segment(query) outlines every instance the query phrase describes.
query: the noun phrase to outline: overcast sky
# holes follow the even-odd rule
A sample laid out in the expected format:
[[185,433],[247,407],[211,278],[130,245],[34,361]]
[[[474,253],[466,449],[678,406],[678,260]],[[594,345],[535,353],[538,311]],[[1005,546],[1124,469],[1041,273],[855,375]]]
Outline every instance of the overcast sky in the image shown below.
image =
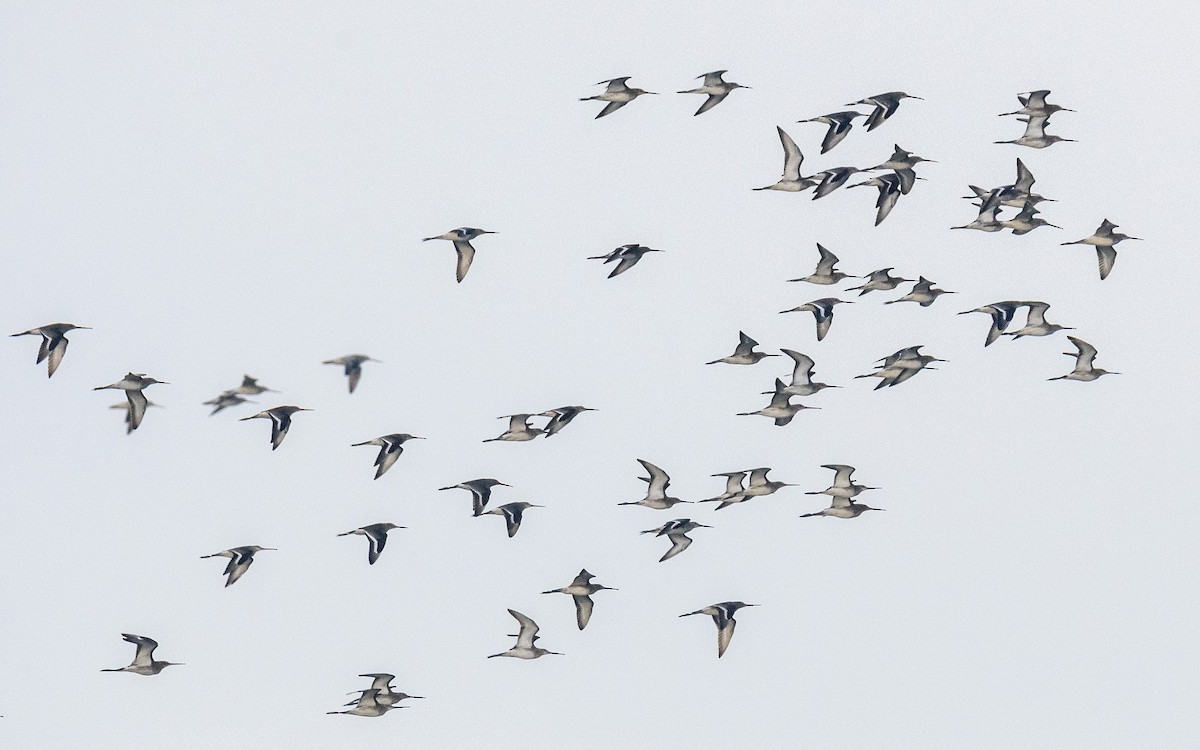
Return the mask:
[[[1194,746],[1200,728],[1196,569],[1195,231],[1188,229],[1194,144],[1194,6],[1016,2],[976,9],[941,3],[691,3],[0,3],[0,318],[10,333],[61,320],[80,324],[59,372],[48,381],[33,336],[3,340],[0,362],[9,397],[0,437],[4,514],[0,529],[0,743],[7,747],[327,747],[402,742],[409,747],[540,747],[1109,748]],[[875,190],[839,191],[825,198],[750,190],[776,181],[783,164],[775,126],[788,129],[806,156],[804,171],[884,162],[896,144],[936,161],[880,227],[873,227]],[[829,337],[816,343],[812,317],[777,312],[842,290],[783,281],[811,273],[820,241],[858,275],[885,266],[956,292],[928,308],[883,304],[906,288],[839,308]],[[1072,369],[1065,334],[982,345],[987,319],[954,313],[1001,299],[1046,300],[1051,319],[1099,347],[1098,365],[1124,374],[1089,383],[1046,381]],[[770,358],[752,367],[702,365],[731,352],[742,329],[773,353],[784,347],[811,354],[826,390],[786,428],[749,416],[791,362]],[[965,187],[1009,184],[1019,156],[1035,174],[1049,227],[1022,237],[947,230],[975,218]],[[796,486],[730,509],[616,507],[643,496],[638,457],[664,467],[679,498],[701,500],[723,490],[713,473],[763,466]],[[823,126],[795,123],[898,88],[919,96],[873,133],[858,126],[831,153],[819,155]],[[1055,115],[1049,131],[1078,140],[1040,151],[991,142],[1020,136],[1015,93],[1044,87],[1074,112]],[[396,688],[428,698],[377,719],[330,716],[366,672],[396,672]],[[496,417],[566,404],[596,407],[548,441],[482,444],[505,427]],[[851,520],[797,517],[822,508],[830,463],[854,464],[877,512]],[[471,518],[469,496],[436,488],[485,475],[506,481],[492,502],[537,502],[512,540],[498,517]],[[891,390],[855,378],[884,355],[915,343],[948,362]],[[92,391],[131,370],[160,378],[141,430],[123,435],[118,391]],[[1113,275],[1100,282],[1092,248],[1058,244],[1090,235],[1104,217],[1145,241],[1122,244]],[[566,653],[530,662],[484,658],[512,646],[510,606],[539,621],[543,647]],[[99,672],[130,662],[122,631],[159,639],[157,658],[187,663],[151,677]],[[605,586],[587,630],[577,631],[569,597],[538,593],[565,585],[584,566]],[[711,619],[677,616],[725,599],[753,602],[719,662]],[[461,225],[488,229],[466,281],[456,285],[451,245],[420,240]],[[667,542],[636,533],[685,515],[710,525],[681,556],[658,564]],[[201,402],[239,383],[244,372],[281,391],[210,418]],[[380,481],[372,481],[375,449],[349,445],[394,431],[422,435]],[[655,92],[598,121],[597,81],[623,75]],[[715,68],[749,87],[698,118],[694,77]],[[233,588],[223,589],[222,561],[198,557],[246,543],[272,547]],[[267,422],[235,420],[279,403],[309,407],[274,453]],[[592,256],[633,241],[663,249],[615,280]],[[335,534],[381,520],[400,524],[378,564],[368,567],[365,541]],[[325,358],[372,354],[356,393]]]

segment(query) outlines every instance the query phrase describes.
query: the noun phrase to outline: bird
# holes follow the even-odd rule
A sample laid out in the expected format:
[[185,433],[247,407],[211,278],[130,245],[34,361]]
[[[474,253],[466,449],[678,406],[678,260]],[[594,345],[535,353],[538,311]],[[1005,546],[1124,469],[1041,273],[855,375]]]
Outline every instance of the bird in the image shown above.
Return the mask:
[[636,265],[647,252],[664,252],[660,250],[636,244],[627,244],[619,247],[605,255],[597,256],[590,256],[586,259],[601,260],[606,264],[615,260],[619,262],[606,278],[612,278],[626,271]]
[[154,384],[170,384],[142,374],[130,372],[122,379],[112,384],[95,388],[92,390],[117,389],[125,391],[129,406],[128,415],[129,419],[128,424],[129,431],[137,429],[143,420],[148,402],[142,390]]
[[882,363],[874,373],[856,376],[856,378],[879,377],[881,381],[875,386],[875,390],[885,387],[892,387],[904,382],[914,376],[933,362],[942,362],[946,361],[932,356],[920,354],[921,344],[904,348],[880,360]]
[[636,459],[648,473],[649,477],[639,477],[648,484],[646,496],[639,501],[618,503],[618,505],[638,505],[658,510],[668,509],[677,504],[691,502],[668,496],[666,491],[670,484],[670,478],[668,474],[657,466],[643,459]]
[[989,205],[989,200],[985,198],[983,206],[975,219],[969,223],[965,225],[951,227],[951,229],[970,229],[988,232],[998,232],[1005,228],[996,217],[1000,208],[1000,203],[993,203]]
[[655,534],[655,536],[666,536],[672,545],[659,560],[660,563],[677,555],[690,546],[693,540],[686,534],[697,528],[710,528],[712,527],[689,520],[687,517],[670,521],[654,529],[641,531],[642,534]]
[[1043,201],[1055,202],[1053,200],[1033,193],[1032,188],[1036,180],[1033,174],[1019,157],[1016,161],[1017,176],[1014,183],[987,190],[973,186],[969,186],[974,195],[965,197],[969,200],[973,198],[982,200],[980,209],[988,209],[997,204],[1021,209],[1028,203],[1036,204]]
[[339,536],[359,535],[366,537],[369,543],[368,558],[370,565],[374,565],[381,554],[386,544],[388,532],[394,529],[402,529],[407,528],[388,522],[371,524],[342,533],[336,535]]
[[[369,688],[353,692],[361,694],[371,691],[376,691],[375,700],[379,704],[388,706],[399,707],[397,704],[406,699],[424,699],[423,696],[412,695],[392,689],[391,683],[396,676],[388,673],[367,673],[358,676],[372,678],[372,683]],[[357,701],[346,704],[347,705],[355,705]]]
[[425,438],[405,433],[398,433],[381,436],[364,442],[352,444],[352,447],[371,445],[381,447],[374,464],[378,468],[373,479],[379,479],[395,462],[403,451],[403,444],[412,439],[425,439]]
[[745,497],[767,496],[786,486],[799,486],[791,483],[768,480],[767,475],[772,469],[765,467],[748,470],[749,475],[747,487],[740,494]]
[[888,119],[897,111],[902,99],[909,98],[921,100],[922,97],[911,95],[901,91],[893,91],[880,94],[850,103],[846,106],[866,105],[875,107],[866,120],[866,128],[869,133]]
[[878,177],[874,177],[859,183],[849,186],[850,188],[865,186],[878,188],[879,194],[876,200],[877,215],[875,221],[875,226],[879,225],[891,212],[903,191],[902,177],[898,173]]
[[898,144],[894,144],[894,151],[892,155],[888,160],[864,171],[888,170],[899,171],[910,169],[919,163],[925,162],[930,163],[937,163],[936,161],[924,158],[916,155],[902,148]]
[[835,475],[832,485],[826,489],[818,492],[812,491],[804,494],[817,495],[822,494],[837,498],[852,498],[865,491],[879,488],[856,484],[850,477],[856,469],[851,465],[831,464],[822,466],[822,468],[833,470]]
[[30,335],[40,335],[42,339],[35,364],[40,364],[43,360],[47,360],[48,377],[52,377],[60,365],[69,342],[64,335],[73,330],[92,330],[87,326],[81,326],[70,323],[55,323],[42,326],[18,333],[11,334],[11,337]]
[[790,423],[798,412],[805,409],[816,409],[820,407],[809,407],[798,403],[794,404],[790,402],[793,394],[786,391],[787,386],[780,379],[776,379],[774,392],[768,406],[754,412],[738,413],[739,416],[757,415],[772,418],[776,426],[785,426]]
[[363,363],[370,361],[379,363],[381,361],[364,354],[352,354],[324,361],[321,363],[336,365],[344,367],[344,373],[348,378],[348,388],[350,394],[354,393],[361,377]]
[[1093,235],[1076,241],[1060,243],[1064,245],[1080,244],[1093,245],[1096,249],[1098,258],[1100,278],[1104,280],[1111,272],[1117,256],[1115,245],[1124,240],[1133,240],[1138,241],[1142,239],[1113,231],[1119,226],[1106,219],[1104,219]]
[[601,94],[596,96],[581,98],[580,101],[589,101],[594,100],[607,102],[606,106],[598,113],[594,119],[605,117],[639,96],[645,94],[653,95],[657,93],[638,88],[630,87],[626,83],[632,76],[625,76],[605,81],[601,81],[594,85],[605,85],[607,89]]
[[833,496],[830,507],[812,513],[800,514],[800,518],[822,516],[840,518],[856,518],[864,512],[872,510],[879,511],[885,510],[858,503],[847,497]]
[[1018,95],[1019,102],[1023,105],[1021,109],[1012,112],[1002,113],[998,116],[1022,115],[1027,116],[1048,116],[1059,111],[1074,112],[1074,110],[1054,104],[1047,103],[1046,99],[1051,92],[1047,90],[1036,90]]
[[253,562],[255,553],[262,551],[275,551],[277,548],[268,548],[254,545],[233,548],[209,555],[201,556],[201,560],[216,557],[230,558],[223,573],[228,576],[225,587],[230,586],[242,577]]
[[823,340],[831,327],[835,305],[853,303],[834,297],[828,297],[811,301],[797,307],[782,311],[779,314],[794,312],[812,312],[816,322],[816,334],[818,342]]
[[491,231],[470,227],[460,227],[449,231],[441,235],[423,238],[423,241],[442,240],[451,241],[457,254],[456,279],[458,283],[462,282],[471,266],[476,252],[470,241],[482,235],[496,233]]
[[509,614],[516,619],[519,624],[519,631],[517,635],[517,641],[514,647],[504,652],[491,655],[487,658],[504,657],[510,657],[524,659],[535,659],[548,654],[561,655],[560,653],[547,650],[536,646],[535,642],[538,638],[539,626],[529,617],[512,609],[508,609]]
[[739,365],[752,365],[767,357],[780,355],[753,351],[754,347],[758,346],[758,342],[748,336],[743,332],[739,331],[739,343],[732,355],[705,363],[709,364],[724,363]]
[[915,284],[912,290],[904,296],[897,299],[885,301],[885,304],[892,304],[907,301],[915,302],[924,307],[929,307],[940,295],[956,293],[951,291],[934,288],[935,283],[921,276]]
[[844,166],[828,169],[817,173],[811,176],[815,179],[819,177],[820,181],[813,195],[813,200],[824,197],[846,183],[852,174],[864,171],[855,167]]
[[996,340],[1012,321],[1016,310],[1024,304],[1019,301],[1002,301],[959,313],[958,315],[974,313],[985,313],[992,317],[992,323],[984,343],[985,348]]
[[1046,303],[1037,301],[1020,302],[1022,306],[1027,308],[1027,319],[1024,327],[1016,331],[1002,333],[1001,335],[1011,336],[1015,339],[1025,336],[1048,336],[1060,330],[1073,330],[1073,328],[1046,322],[1044,316],[1050,305]]
[[111,669],[101,669],[105,672],[128,672],[145,676],[156,675],[169,666],[184,665],[181,663],[153,660],[153,653],[158,646],[158,642],[151,638],[139,635],[123,633],[122,637],[125,641],[133,644],[137,647],[133,661],[126,667]]
[[769,190],[775,190],[787,192],[801,192],[818,184],[816,180],[802,176],[800,171],[804,156],[793,140],[781,127],[777,126],[777,131],[785,153],[785,163],[781,178],[775,184],[752,189],[756,191]]
[[[123,411],[124,415],[124,422],[126,426],[126,433],[129,434],[133,432],[132,419],[132,415],[128,401],[125,401],[110,405],[109,409],[119,409]],[[147,408],[161,408],[161,405],[147,400],[146,404]]]
[[272,424],[271,442],[273,451],[279,447],[290,428],[292,416],[298,411],[311,411],[313,410],[292,405],[282,405],[261,412],[257,414],[239,419],[239,421],[246,421],[251,419],[262,418],[270,419]]
[[214,407],[210,414],[212,416],[225,409],[245,403],[255,403],[241,396],[236,390],[228,390],[223,392],[218,396],[202,403],[205,405],[210,405]]
[[509,426],[507,430],[495,438],[486,439],[481,442],[506,441],[530,441],[545,431],[541,428],[531,427],[528,423],[529,418],[537,415],[524,413],[498,417],[498,419],[509,419]]
[[846,278],[853,278],[852,275],[835,270],[835,266],[839,262],[839,258],[818,242],[816,244],[819,254],[819,261],[813,273],[806,277],[787,280],[791,282],[806,282],[821,285],[833,285]]
[[1019,138],[1007,141],[995,141],[996,144],[1014,144],[1039,149],[1045,148],[1061,141],[1070,142],[1076,142],[1073,140],[1054,135],[1050,135],[1045,132],[1045,128],[1048,123],[1049,115],[1033,115],[1026,117],[1018,117],[1019,121],[1026,123],[1025,133]]
[[376,689],[368,689],[363,691],[358,700],[353,703],[355,707],[347,711],[331,711],[326,714],[342,714],[369,717],[378,717],[390,710],[403,707],[379,701],[380,691]]
[[1016,215],[1009,219],[998,221],[1001,226],[1012,230],[1013,235],[1024,235],[1041,226],[1047,226],[1058,229],[1062,229],[1037,216],[1039,211],[1032,202],[1027,201]]
[[257,395],[266,392],[280,392],[258,384],[257,379],[248,375],[244,375],[242,384],[231,392],[242,395]]
[[547,438],[559,432],[582,412],[597,410],[586,406],[573,405],[560,407],[536,415],[551,418],[541,433]]
[[483,511],[478,515],[499,515],[503,517],[506,523],[508,537],[511,538],[515,536],[521,525],[524,511],[529,508],[534,507],[540,508],[545,506],[537,505],[523,501],[521,502],[513,502],[502,505],[487,511]]
[[749,604],[739,601],[728,601],[711,605],[679,616],[683,617],[697,615],[707,615],[712,617],[717,628],[718,659],[723,656],[733,636],[736,625],[734,615],[740,608],[755,606],[760,606],[755,604]]
[[1077,352],[1064,352],[1064,355],[1076,357],[1076,362],[1073,371],[1068,374],[1048,379],[1052,380],[1072,380],[1086,382],[1093,381],[1107,374],[1121,374],[1092,366],[1097,353],[1097,348],[1083,340],[1073,336],[1068,336],[1068,340],[1076,347]]
[[730,92],[738,88],[752,88],[737,83],[723,81],[723,75],[728,71],[718,70],[697,76],[698,79],[703,79],[703,85],[698,88],[676,92],[683,94],[702,94],[708,97],[694,114],[696,116],[708,111],[725,99]]
[[864,116],[864,114],[856,111],[842,111],[798,121],[798,123],[804,123],[813,122],[827,125],[828,129],[821,144],[821,154],[827,153],[845,138],[853,127],[853,119]]
[[[831,385],[824,383],[816,382],[812,380],[815,364],[811,357],[799,352],[788,349],[781,349],[781,352],[791,358],[794,363],[791,384],[784,387],[783,391],[791,395],[802,396],[807,396],[815,394],[824,388],[837,388],[842,386]],[[764,392],[764,396],[780,391],[772,391]]]
[[591,581],[595,576],[583,568],[568,586],[542,592],[543,594],[560,593],[571,595],[575,603],[578,629],[583,630],[589,622],[593,609],[594,603],[590,596],[601,590],[618,590],[597,584],[592,584]]
[[718,510],[730,504],[741,502],[744,489],[744,481],[748,471],[742,471],[713,474],[714,477],[720,476],[726,478],[725,491],[717,496],[699,502],[719,502]]
[[862,285],[848,288],[847,291],[860,290],[860,297],[872,291],[889,291],[906,282],[911,282],[915,280],[891,276],[890,271],[894,270],[894,267],[887,267],[870,273],[865,277],[867,281]]
[[474,516],[480,516],[490,499],[493,486],[511,486],[492,478],[480,478],[441,488],[438,490],[464,489],[472,494],[472,507]]

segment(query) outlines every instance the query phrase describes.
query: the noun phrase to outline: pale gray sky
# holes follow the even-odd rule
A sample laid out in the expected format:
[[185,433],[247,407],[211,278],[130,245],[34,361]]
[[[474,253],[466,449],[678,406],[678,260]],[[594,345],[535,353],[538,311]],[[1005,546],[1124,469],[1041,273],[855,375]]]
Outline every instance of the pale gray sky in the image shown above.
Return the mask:
[[[60,320],[82,324],[58,373],[48,382],[33,337],[5,340],[0,365],[10,395],[0,442],[4,494],[0,743],[7,747],[326,747],[399,741],[411,747],[713,747],[938,748],[1187,747],[1197,743],[1196,548],[1194,231],[1187,229],[1192,128],[1195,6],[1015,2],[989,8],[942,4],[546,3],[1,3],[0,23],[0,250],[7,263],[0,315],[9,333]],[[880,227],[872,227],[874,191],[840,191],[824,199],[762,191],[783,165],[774,126],[783,125],[806,154],[805,170],[883,162],[895,143],[937,161]],[[821,241],[855,274],[887,266],[958,292],[928,308],[883,305],[884,293],[840,309],[828,339],[816,343],[811,316],[776,314],[831,291],[782,281],[810,273]],[[1091,383],[1045,382],[1070,370],[1065,335],[981,346],[987,320],[955,312],[1001,299],[1040,299],[1101,352],[1096,364],[1125,374]],[[788,363],[703,367],[731,351],[741,328],[773,352],[784,346],[813,355],[826,390],[786,429],[747,416]],[[721,472],[763,465],[798,486],[729,510],[617,508],[642,494],[637,457],[663,466],[685,500],[717,495]],[[1010,183],[1018,156],[1035,172],[1050,228],[1023,237],[947,230],[974,217],[964,188]],[[922,96],[873,133],[857,128],[830,154],[818,154],[823,127],[794,122],[896,88]],[[276,453],[250,405],[209,418],[202,403],[246,374],[284,392],[255,400],[307,406]],[[1038,151],[991,143],[1020,135],[1015,92],[1039,88],[1067,107],[1050,130],[1079,141]],[[429,698],[377,719],[325,716],[372,671],[397,672],[397,687]],[[851,521],[796,518],[820,507],[828,463],[855,464],[878,512]],[[504,428],[495,416],[571,403],[597,407],[550,441],[482,444]],[[471,519],[467,494],[435,489],[482,475],[509,482],[492,502],[538,502],[513,540],[498,518]],[[950,362],[892,390],[854,379],[878,358],[913,343]],[[105,385],[132,369],[171,382],[146,391],[159,408],[128,438]],[[1105,216],[1145,242],[1122,244],[1114,273],[1101,284],[1091,248],[1058,246],[1091,233]],[[567,654],[531,662],[483,658],[511,646],[509,606],[539,621],[545,647]],[[579,633],[568,598],[537,593],[567,584],[582,566],[619,591],[598,593],[592,623]],[[132,657],[121,631],[158,638],[158,658],[187,663],[151,678],[99,672]],[[461,225],[489,228],[466,282],[455,284],[452,248],[419,240]],[[754,602],[720,662],[711,619],[677,616],[727,598]],[[694,118],[701,97],[671,94],[718,67],[751,89]],[[680,557],[658,564],[667,542],[636,533],[687,514],[710,525]],[[597,122],[596,81],[624,75],[656,92]],[[349,445],[392,431],[422,435],[379,482],[371,481],[374,451]],[[272,546],[235,587],[222,589],[221,562],[198,557],[243,543]],[[665,249],[614,280],[592,256],[633,241]],[[334,535],[377,520],[403,524],[372,568],[362,539]],[[354,395],[326,359],[355,351],[375,355]]]

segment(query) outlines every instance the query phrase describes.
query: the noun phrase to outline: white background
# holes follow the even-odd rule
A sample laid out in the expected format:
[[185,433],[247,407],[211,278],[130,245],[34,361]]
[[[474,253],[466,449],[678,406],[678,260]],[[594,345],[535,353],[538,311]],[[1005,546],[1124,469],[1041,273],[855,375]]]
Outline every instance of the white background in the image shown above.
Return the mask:
[[[716,2],[634,3],[3,3],[0,7],[0,318],[10,333],[60,320],[80,324],[60,371],[48,382],[32,336],[4,342],[0,550],[0,743],[9,748],[254,746],[563,747],[1085,748],[1184,747],[1197,743],[1196,542],[1194,127],[1194,6],[1014,2],[1001,5]],[[825,198],[749,190],[776,181],[783,160],[774,126],[785,126],[807,156],[803,171],[885,161],[895,143],[938,162],[876,229],[872,190],[839,191]],[[819,240],[854,274],[889,265],[957,292],[928,308],[881,304],[908,288],[838,308],[830,337],[817,344],[811,317],[776,312],[837,291],[783,280],[811,273]],[[1050,301],[1049,317],[1100,348],[1097,365],[1124,373],[1092,383],[1046,382],[1072,369],[1065,335],[982,345],[987,319],[954,313],[1004,298]],[[734,413],[759,408],[789,360],[703,367],[732,351],[740,328],[764,344],[812,354],[826,390],[787,428]],[[637,457],[662,465],[685,500],[718,495],[723,471],[771,465],[774,478],[803,485],[714,514],[711,504],[659,512],[615,505],[642,497]],[[964,188],[1011,183],[1019,155],[1036,175],[1049,227],[1025,236],[947,231],[975,217]],[[794,122],[896,88],[919,95],[874,133],[858,127],[834,151],[818,155],[823,126]],[[1041,88],[1078,113],[1056,114],[1049,131],[1079,140],[1040,151],[991,143],[1020,136],[1015,92]],[[374,670],[398,673],[397,688],[429,698],[375,720],[327,715]],[[596,406],[550,441],[483,444],[505,427],[496,416],[565,404]],[[852,520],[796,518],[822,506],[828,463],[854,464],[877,512]],[[498,517],[471,518],[468,494],[435,489],[482,475],[507,481],[492,502],[538,502],[513,540]],[[857,379],[877,358],[914,343],[949,362],[891,390]],[[143,427],[126,438],[113,391],[92,392],[131,370],[159,377]],[[1089,235],[1106,216],[1145,242],[1121,244],[1115,271],[1101,284],[1092,248],[1058,244]],[[582,566],[619,592],[600,592],[588,630],[577,632],[569,598],[537,592],[566,585]],[[483,658],[512,646],[509,606],[534,617],[553,656],[533,662]],[[99,672],[129,662],[123,631],[159,639],[158,659],[187,662],[152,678]],[[727,598],[754,602],[720,662],[711,619],[678,615]],[[210,418],[202,404],[247,372],[284,392]],[[460,225],[489,229],[465,283],[456,284],[450,243],[419,241]],[[699,97],[673,94],[718,67],[750,87],[698,118]],[[660,565],[667,542],[636,533],[686,515],[710,524],[683,555]],[[392,431],[422,435],[380,481],[372,482],[374,450],[349,445]],[[662,96],[644,97],[599,121],[596,81],[624,75]],[[243,543],[272,546],[234,588],[222,589],[221,561],[198,556]],[[280,402],[306,406],[281,449],[270,452],[268,422],[234,420]],[[588,257],[633,241],[664,249],[617,279]],[[400,523],[378,565],[368,567],[364,540],[335,534],[378,520]],[[354,352],[372,354],[356,394],[324,359]]]

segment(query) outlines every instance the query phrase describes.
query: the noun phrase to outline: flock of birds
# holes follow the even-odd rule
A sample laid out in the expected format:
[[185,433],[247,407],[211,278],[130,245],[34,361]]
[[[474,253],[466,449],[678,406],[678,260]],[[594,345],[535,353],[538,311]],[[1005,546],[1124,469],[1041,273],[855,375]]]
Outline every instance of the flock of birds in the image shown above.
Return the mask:
[[[874,187],[879,190],[875,224],[881,223],[920,179],[913,168],[927,160],[895,145],[892,157],[873,167],[838,166],[803,176],[803,154],[789,133],[777,127],[785,158],[782,177],[774,184],[756,189],[797,193],[814,189],[814,200],[827,196],[862,171],[883,173],[849,187]],[[857,275],[838,270],[839,258],[822,244],[817,244],[819,259],[812,274],[787,281],[828,287],[853,278],[863,282],[844,290],[858,293],[855,300],[828,295],[780,312],[813,314],[818,343],[830,334],[836,305],[853,304],[872,292],[891,292],[911,282],[907,292],[884,303],[912,302],[926,309],[953,291],[937,288],[931,279],[894,276],[892,266]],[[738,416],[763,416],[781,427],[790,424],[800,411],[813,408],[792,399],[812,397],[826,389],[844,387],[815,380],[815,359],[793,348],[768,353],[743,331],[732,354],[705,363],[750,366],[776,356],[792,360],[790,378],[775,377],[768,406]],[[669,473],[647,460],[637,459],[647,474],[644,498],[618,504],[662,511],[687,503],[713,503],[718,511],[797,485],[768,478],[768,466],[712,474],[725,484],[713,497],[692,501],[671,496]],[[963,228],[1023,235],[1049,223],[1037,217],[1037,203],[1052,200],[1033,193],[1034,176],[1019,158],[1015,182],[989,189],[970,186],[979,216]],[[984,347],[1007,335],[1013,339],[1050,336],[1070,328],[1046,321],[1048,302],[1005,299],[956,314],[985,313],[991,320]],[[827,125],[819,150],[828,153],[849,135],[857,118],[865,118],[865,130],[875,130],[896,114],[903,99],[921,99],[897,90],[865,98],[845,106],[867,106],[870,111],[844,110],[799,121]],[[507,429],[484,442],[522,442],[557,435],[591,407],[570,405],[544,411],[505,415]],[[867,511],[882,511],[858,501],[859,494],[879,488],[854,482],[855,466],[827,463],[834,476],[829,487],[806,494],[828,497],[829,506],[800,516],[854,519]],[[511,502],[488,508],[494,489],[510,486],[494,478],[475,478],[440,488],[470,493],[472,517],[501,516],[510,539],[519,532],[526,509],[544,507],[526,502]],[[1041,149],[1067,139],[1045,133],[1051,114],[1072,110],[1047,102],[1048,90],[1019,95],[1022,108],[1006,114],[1026,122],[1025,135],[1007,143]],[[946,363],[914,344],[880,358],[872,370],[855,377],[876,380],[875,389],[900,385],[936,363]],[[391,673],[362,674],[373,682],[342,710],[329,713],[377,718],[413,696],[393,689]],[[143,391],[164,381],[132,371],[118,381],[95,388],[123,390],[126,430],[140,429],[150,403]],[[68,344],[67,333],[89,327],[55,322],[12,335],[42,337],[36,362],[46,362],[49,377],[61,366]],[[592,619],[595,593],[618,590],[592,582],[595,576],[583,568],[568,585],[541,593],[570,595],[574,605],[576,624],[581,632]],[[666,562],[687,550],[694,540],[688,534],[714,526],[681,516],[640,532],[671,543],[658,562]],[[490,656],[530,660],[557,653],[539,646],[539,625],[522,611],[507,610],[519,625],[512,648]],[[717,629],[717,657],[725,654],[736,628],[735,613],[757,604],[725,600],[679,616],[710,615]],[[395,465],[408,442],[425,438],[407,433],[393,433],[352,444],[377,448],[374,477],[377,481]],[[1101,280],[1112,272],[1118,242],[1133,238],[1116,231],[1116,225],[1106,219],[1092,236],[1062,245],[1083,244],[1097,248]],[[129,666],[106,670],[153,676],[176,663],[154,659],[157,641],[143,635],[121,634],[137,650]],[[463,226],[425,240],[449,240],[457,253],[456,281],[464,281],[476,254],[471,242],[491,231]],[[225,587],[242,580],[258,554],[275,548],[247,544],[202,556],[225,558]],[[628,86],[629,76],[606,81],[604,92],[583,100],[606,103],[596,118],[608,116],[649,91]],[[205,402],[213,415],[249,402],[248,397],[277,392],[247,375],[240,384]],[[695,115],[707,113],[743,84],[724,81],[725,70],[702,74],[703,85],[678,93],[707,96]],[[1094,367],[1097,349],[1081,338],[1067,337],[1075,347],[1073,371],[1050,380],[1093,381],[1110,372]],[[296,414],[311,409],[281,404],[240,419],[271,421],[271,450],[281,448]],[[379,521],[336,535],[364,537],[368,544],[368,564],[374,565],[385,550],[389,532],[406,527]],[[608,278],[628,272],[648,253],[661,251],[635,243],[587,259],[616,264]],[[343,368],[351,395],[359,385],[364,363],[380,361],[363,354],[351,354],[323,362]],[[1020,309],[1026,313],[1024,326],[1008,331]],[[1000,218],[1005,209],[1017,209],[1015,216]]]

